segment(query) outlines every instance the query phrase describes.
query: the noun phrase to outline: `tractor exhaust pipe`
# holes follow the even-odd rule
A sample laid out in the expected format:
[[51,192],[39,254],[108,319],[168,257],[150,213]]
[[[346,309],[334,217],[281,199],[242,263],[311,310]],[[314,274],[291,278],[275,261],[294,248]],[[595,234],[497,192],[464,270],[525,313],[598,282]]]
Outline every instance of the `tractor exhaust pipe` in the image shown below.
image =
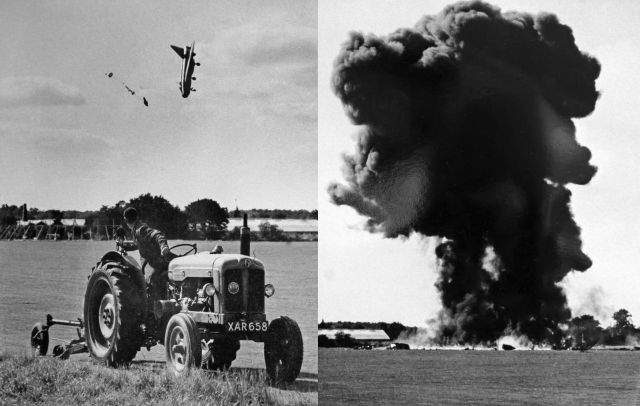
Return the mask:
[[250,230],[248,226],[248,217],[246,213],[244,213],[243,218],[243,225],[240,230],[240,254],[243,255],[250,256]]

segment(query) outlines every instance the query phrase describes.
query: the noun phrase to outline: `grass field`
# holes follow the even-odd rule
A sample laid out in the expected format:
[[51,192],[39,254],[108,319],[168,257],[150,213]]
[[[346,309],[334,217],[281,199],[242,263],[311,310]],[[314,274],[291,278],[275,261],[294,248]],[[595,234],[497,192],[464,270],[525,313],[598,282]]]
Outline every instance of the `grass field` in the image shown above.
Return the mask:
[[195,370],[188,377],[178,378],[165,372],[164,364],[153,364],[137,363],[126,369],[115,369],[74,360],[62,361],[49,357],[32,358],[27,356],[0,354],[0,404],[42,404],[71,405],[75,404],[90,405],[135,405],[146,404],[169,405],[183,404],[196,405],[318,405],[317,383],[300,380],[290,387],[274,388],[267,385],[264,369],[233,368],[228,372],[218,373]]
[[448,405],[506,405],[542,405],[593,406],[606,405],[625,406],[640,405],[640,351],[460,351],[448,350],[426,351],[415,350],[401,351],[366,351],[319,348],[319,403],[333,406]]

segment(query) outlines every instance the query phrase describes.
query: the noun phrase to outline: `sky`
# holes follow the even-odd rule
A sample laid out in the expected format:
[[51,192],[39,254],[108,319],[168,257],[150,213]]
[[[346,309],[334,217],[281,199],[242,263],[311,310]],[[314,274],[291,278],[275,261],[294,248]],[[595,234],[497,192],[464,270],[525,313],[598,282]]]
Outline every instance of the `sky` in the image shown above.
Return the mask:
[[[596,83],[601,95],[594,112],[588,117],[575,120],[577,140],[593,152],[592,163],[598,167],[598,173],[587,186],[568,186],[572,192],[572,209],[578,224],[582,229],[583,251],[593,259],[593,266],[584,273],[571,273],[562,283],[574,316],[587,313],[595,316],[605,326],[612,324],[611,315],[620,308],[625,308],[635,315],[634,323],[640,322],[640,303],[637,299],[640,276],[637,268],[640,243],[640,189],[637,178],[640,173],[640,143],[637,138],[640,128],[637,113],[640,109],[640,28],[635,20],[640,13],[640,4],[632,1],[525,1],[498,0],[490,2],[505,11],[514,10],[535,13],[546,11],[556,14],[562,23],[572,27],[578,48],[596,57],[602,65],[602,72]],[[437,276],[434,241],[414,234],[405,239],[387,239],[363,230],[364,220],[351,207],[331,205],[326,189],[331,181],[342,181],[342,154],[354,152],[354,135],[357,131],[344,113],[340,101],[330,90],[331,66],[350,30],[385,35],[403,27],[412,27],[424,14],[437,14],[450,1],[324,0],[319,3],[318,95],[319,145],[318,193],[320,218],[318,319],[328,321],[397,321],[410,325],[423,326],[439,312],[440,304],[435,285]]]
[[[173,204],[182,207],[200,198],[212,198],[225,207],[304,209],[317,209],[317,4],[311,0],[230,1],[102,1],[0,1],[0,48],[4,52],[0,62],[0,202],[46,209],[94,210],[147,193],[164,196]],[[184,46],[194,41],[199,67],[195,68],[194,92],[184,100],[178,88],[182,61],[169,45]],[[124,88],[123,81],[137,94],[133,96]],[[141,97],[148,99],[149,107],[144,107]]]

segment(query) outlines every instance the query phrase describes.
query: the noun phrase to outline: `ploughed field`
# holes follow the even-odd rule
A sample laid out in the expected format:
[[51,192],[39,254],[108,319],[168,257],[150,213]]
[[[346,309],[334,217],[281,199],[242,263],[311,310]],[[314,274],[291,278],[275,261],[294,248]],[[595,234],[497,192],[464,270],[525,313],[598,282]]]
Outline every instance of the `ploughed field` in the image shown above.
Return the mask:
[[[82,316],[84,295],[89,272],[104,253],[115,248],[115,241],[28,241],[0,241],[0,348],[7,353],[23,353],[29,349],[28,340],[33,323],[40,321],[44,323],[47,312],[55,318],[74,320]],[[251,242],[251,252],[265,264],[265,282],[275,285],[276,292],[274,296],[265,300],[266,312],[269,321],[285,314],[297,321],[302,332],[304,348],[303,372],[315,374],[318,368],[317,357],[317,242]],[[243,341],[232,367],[255,368],[264,369],[263,343]],[[55,338],[66,340],[78,338],[74,327],[53,326],[50,331],[50,341],[49,354],[56,343]],[[199,252],[213,249],[213,245],[222,245],[226,253],[239,253],[239,241],[214,242],[210,241],[196,241]],[[164,347],[158,344],[149,351],[143,349],[136,355],[136,360],[164,362]],[[88,358],[87,354],[73,355],[74,359]],[[170,240],[169,246],[185,242]],[[138,259],[137,251],[132,255]]]
[[334,405],[546,405],[640,405],[640,351],[590,351],[586,352],[560,351],[458,351],[450,350],[366,351],[319,348],[319,404]]

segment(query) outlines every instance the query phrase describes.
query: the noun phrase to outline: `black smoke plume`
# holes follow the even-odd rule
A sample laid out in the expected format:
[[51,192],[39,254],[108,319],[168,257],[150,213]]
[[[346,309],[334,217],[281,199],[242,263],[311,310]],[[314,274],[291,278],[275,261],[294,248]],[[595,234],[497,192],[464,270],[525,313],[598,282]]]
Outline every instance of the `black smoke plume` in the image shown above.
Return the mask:
[[345,184],[331,184],[328,191],[334,203],[350,205],[368,218],[368,227],[391,238],[415,232],[442,238],[436,252],[440,265],[439,288],[443,306],[441,336],[469,343],[491,342],[508,329],[519,331],[535,342],[549,341],[572,316],[559,283],[571,270],[585,271],[592,262],[581,250],[580,230],[571,215],[568,183],[587,184],[597,171],[590,163],[591,151],[577,143],[572,119],[591,114],[599,95],[594,84],[601,70],[597,60],[577,49],[571,29],[551,14],[502,13],[499,8],[479,1],[454,3],[435,16],[423,16],[413,29],[400,29],[385,37],[352,32],[336,60],[332,80],[333,89],[343,103],[346,114],[361,127],[354,156],[345,156]]

